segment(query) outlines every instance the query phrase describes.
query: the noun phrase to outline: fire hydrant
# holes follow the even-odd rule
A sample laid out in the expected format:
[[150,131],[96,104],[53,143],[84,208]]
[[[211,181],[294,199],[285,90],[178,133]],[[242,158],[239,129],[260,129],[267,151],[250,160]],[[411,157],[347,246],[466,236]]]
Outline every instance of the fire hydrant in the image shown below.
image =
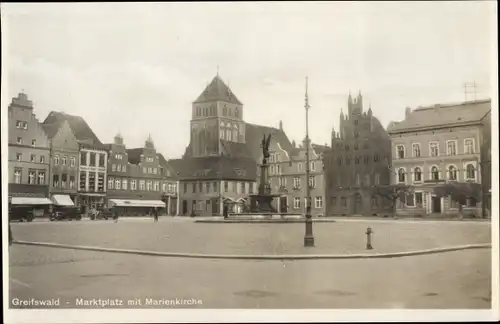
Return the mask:
[[370,227],[368,227],[366,232],[367,238],[367,242],[366,249],[370,250],[373,249],[371,242],[371,234],[373,234],[374,233]]

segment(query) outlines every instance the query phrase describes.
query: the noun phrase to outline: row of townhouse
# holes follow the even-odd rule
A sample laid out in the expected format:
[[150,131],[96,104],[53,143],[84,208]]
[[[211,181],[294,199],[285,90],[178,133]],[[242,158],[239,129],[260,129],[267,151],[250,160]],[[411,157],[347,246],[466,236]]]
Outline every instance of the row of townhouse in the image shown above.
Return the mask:
[[25,93],[20,93],[12,101],[8,108],[9,130],[8,142],[9,150],[9,194],[12,198],[13,205],[33,206],[36,215],[41,215],[49,211],[51,205],[79,205],[86,213],[92,208],[104,206],[114,206],[122,213],[143,214],[155,207],[161,208],[168,214],[173,215],[177,214],[178,207],[176,174],[162,155],[156,152],[151,137],[147,140],[144,148],[126,150],[122,136],[116,136],[114,144],[103,144],[82,117],[51,111],[43,122],[39,122],[34,112],[33,103]]

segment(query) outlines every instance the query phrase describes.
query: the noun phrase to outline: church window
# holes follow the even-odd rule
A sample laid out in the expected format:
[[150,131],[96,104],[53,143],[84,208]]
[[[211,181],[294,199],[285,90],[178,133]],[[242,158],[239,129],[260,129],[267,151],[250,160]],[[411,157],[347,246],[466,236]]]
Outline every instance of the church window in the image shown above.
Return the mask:
[[219,129],[220,135],[220,139],[225,139],[225,130],[224,123],[221,123],[220,126],[220,131]]
[[238,129],[237,125],[235,125],[233,131],[233,140],[236,141],[238,140]]
[[226,140],[231,141],[232,139],[232,135],[231,124],[228,124],[226,130]]
[[223,116],[227,116],[227,108],[225,105],[223,108]]
[[235,109],[235,117],[239,118],[239,111],[237,107]]

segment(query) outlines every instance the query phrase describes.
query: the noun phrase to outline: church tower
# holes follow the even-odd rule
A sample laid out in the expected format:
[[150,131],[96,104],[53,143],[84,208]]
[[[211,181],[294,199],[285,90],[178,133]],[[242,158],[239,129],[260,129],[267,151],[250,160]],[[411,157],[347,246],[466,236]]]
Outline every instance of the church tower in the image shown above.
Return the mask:
[[190,146],[187,153],[193,157],[216,156],[221,155],[222,152],[221,141],[236,143],[245,143],[245,124],[243,120],[243,105],[224,82],[217,72],[217,74],[195,101],[192,103],[192,113],[190,137]]

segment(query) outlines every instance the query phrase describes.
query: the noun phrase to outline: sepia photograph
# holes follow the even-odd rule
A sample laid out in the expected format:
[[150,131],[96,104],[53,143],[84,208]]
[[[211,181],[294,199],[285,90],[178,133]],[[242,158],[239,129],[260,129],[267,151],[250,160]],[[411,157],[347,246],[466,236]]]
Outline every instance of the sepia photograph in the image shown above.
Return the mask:
[[3,306],[5,323],[269,322],[439,321],[500,321],[498,291],[498,80],[497,1],[399,1],[227,2],[68,3],[1,3],[1,87]]

